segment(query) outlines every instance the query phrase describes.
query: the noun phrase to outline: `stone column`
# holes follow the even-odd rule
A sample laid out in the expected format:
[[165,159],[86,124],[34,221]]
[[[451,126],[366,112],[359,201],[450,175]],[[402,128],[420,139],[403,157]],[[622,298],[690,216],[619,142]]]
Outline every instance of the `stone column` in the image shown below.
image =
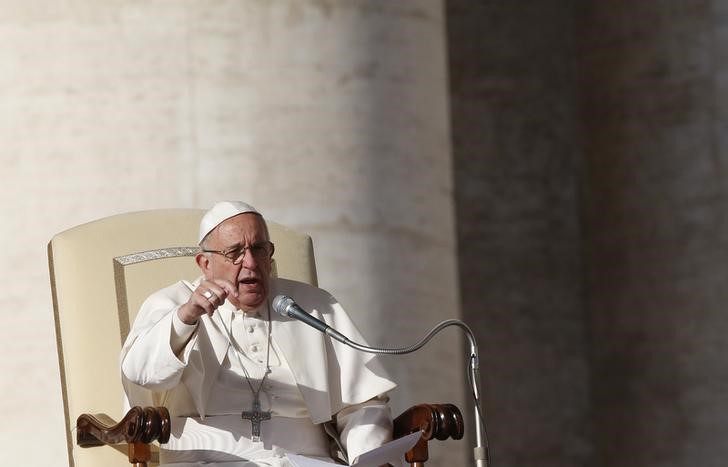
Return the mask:
[[726,52],[728,45],[726,10],[717,3],[688,1],[638,2],[601,1],[580,5],[578,11],[585,137],[585,232],[588,295],[591,314],[593,409],[599,466],[723,466],[728,453],[725,435],[728,430],[728,398],[726,394],[728,342],[728,320],[724,319],[728,296],[728,249],[726,153]]
[[[346,306],[371,344],[394,347],[412,344],[439,321],[459,315],[447,97],[444,22],[441,1],[395,2],[386,1],[292,2],[228,2],[222,7],[193,6],[189,50],[193,72],[194,131],[199,157],[200,201],[204,204],[217,198],[245,198],[274,219],[310,233],[314,238],[320,285],[335,294]],[[396,413],[415,402],[455,401],[462,406],[466,361],[457,329],[446,331],[414,356],[387,358],[386,364],[401,386],[392,396]],[[462,465],[463,443],[432,449],[433,465]]]
[[[269,0],[182,2],[26,2],[10,0],[0,14],[0,97],[6,109],[0,135],[6,154],[2,199],[13,222],[4,229],[4,263],[20,265],[2,276],[10,292],[0,302],[8,310],[20,303],[35,313],[13,314],[8,339],[0,339],[0,350],[18,355],[31,381],[55,374],[50,296],[43,247],[52,234],[79,223],[118,212],[159,207],[204,207],[221,198],[246,199],[272,218],[313,235],[321,284],[341,299],[372,344],[396,346],[410,344],[438,321],[459,315],[449,143],[444,26],[441,1]],[[450,401],[462,404],[465,358],[458,333],[452,329],[415,356],[389,359],[385,362],[401,386],[392,396],[396,413],[412,403]],[[25,412],[29,404],[10,403],[34,393],[32,388],[21,394],[11,381],[2,380],[4,412],[18,415],[22,409],[32,426],[44,426],[45,414]],[[433,452],[433,465],[463,465],[464,442],[455,442]],[[32,451],[18,429],[2,433],[19,451]],[[55,403],[55,440],[61,436],[59,397]],[[64,459],[61,442],[48,452],[49,459]],[[31,339],[41,327],[44,338]],[[18,243],[23,238],[35,248]]]
[[485,407],[495,466],[579,467],[589,464],[592,455],[589,413],[588,339],[585,322],[585,298],[583,294],[581,228],[579,220],[581,154],[577,143],[579,126],[574,77],[573,8],[563,1],[517,2],[477,2],[456,0],[447,3],[452,103],[452,122],[463,317],[475,328],[481,344]]

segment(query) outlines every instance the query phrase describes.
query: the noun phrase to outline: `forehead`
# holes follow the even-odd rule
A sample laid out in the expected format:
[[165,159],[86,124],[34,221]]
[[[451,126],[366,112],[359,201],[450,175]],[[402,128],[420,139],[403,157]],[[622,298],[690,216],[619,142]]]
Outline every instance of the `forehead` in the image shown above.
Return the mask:
[[258,241],[267,240],[267,231],[263,220],[260,215],[252,213],[243,213],[235,216],[224,221],[216,228],[210,239],[219,247],[229,246],[238,243],[248,243]]

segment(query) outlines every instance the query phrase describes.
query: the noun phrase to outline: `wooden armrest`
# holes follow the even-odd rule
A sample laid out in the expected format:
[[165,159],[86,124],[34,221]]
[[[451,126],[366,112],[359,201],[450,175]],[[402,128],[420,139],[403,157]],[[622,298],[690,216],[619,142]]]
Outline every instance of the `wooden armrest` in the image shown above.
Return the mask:
[[130,409],[123,419],[117,423],[105,414],[83,414],[78,417],[76,425],[77,431],[77,444],[82,447],[87,447],[111,444],[125,443],[129,444],[141,442],[146,444],[157,440],[161,443],[166,443],[170,436],[170,416],[168,410],[164,407],[148,407],[144,408],[136,406]]
[[454,439],[461,439],[464,434],[464,424],[462,415],[459,409],[451,404],[420,404],[410,408],[394,419],[394,439],[398,438],[417,431],[422,431],[422,437],[414,447],[405,454],[405,460],[413,465],[422,465],[428,458],[427,442],[432,439],[444,440],[450,437]]
[[168,442],[170,435],[170,416],[168,410],[164,407],[148,407],[144,408],[136,406],[130,409],[122,420],[117,423],[106,414],[83,414],[78,417],[76,425],[77,433],[77,444],[82,447],[89,447],[127,443],[129,462],[135,466],[144,467],[153,458],[149,444],[155,440],[164,443]]

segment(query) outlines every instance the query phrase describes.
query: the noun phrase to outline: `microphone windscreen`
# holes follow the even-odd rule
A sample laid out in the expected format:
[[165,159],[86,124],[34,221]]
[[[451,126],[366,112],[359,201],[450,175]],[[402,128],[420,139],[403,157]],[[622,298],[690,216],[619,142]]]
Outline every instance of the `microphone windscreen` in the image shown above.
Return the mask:
[[291,305],[296,304],[292,298],[285,295],[278,295],[273,299],[272,304],[274,311],[283,316],[288,316],[287,310]]

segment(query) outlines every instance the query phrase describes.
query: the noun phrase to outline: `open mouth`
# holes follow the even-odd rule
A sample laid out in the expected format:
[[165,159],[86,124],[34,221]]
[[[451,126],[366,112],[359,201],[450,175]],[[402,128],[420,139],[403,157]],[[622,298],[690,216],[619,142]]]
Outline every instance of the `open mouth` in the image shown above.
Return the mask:
[[259,279],[255,278],[244,278],[239,281],[240,284],[247,285],[255,285],[259,283],[260,282]]

